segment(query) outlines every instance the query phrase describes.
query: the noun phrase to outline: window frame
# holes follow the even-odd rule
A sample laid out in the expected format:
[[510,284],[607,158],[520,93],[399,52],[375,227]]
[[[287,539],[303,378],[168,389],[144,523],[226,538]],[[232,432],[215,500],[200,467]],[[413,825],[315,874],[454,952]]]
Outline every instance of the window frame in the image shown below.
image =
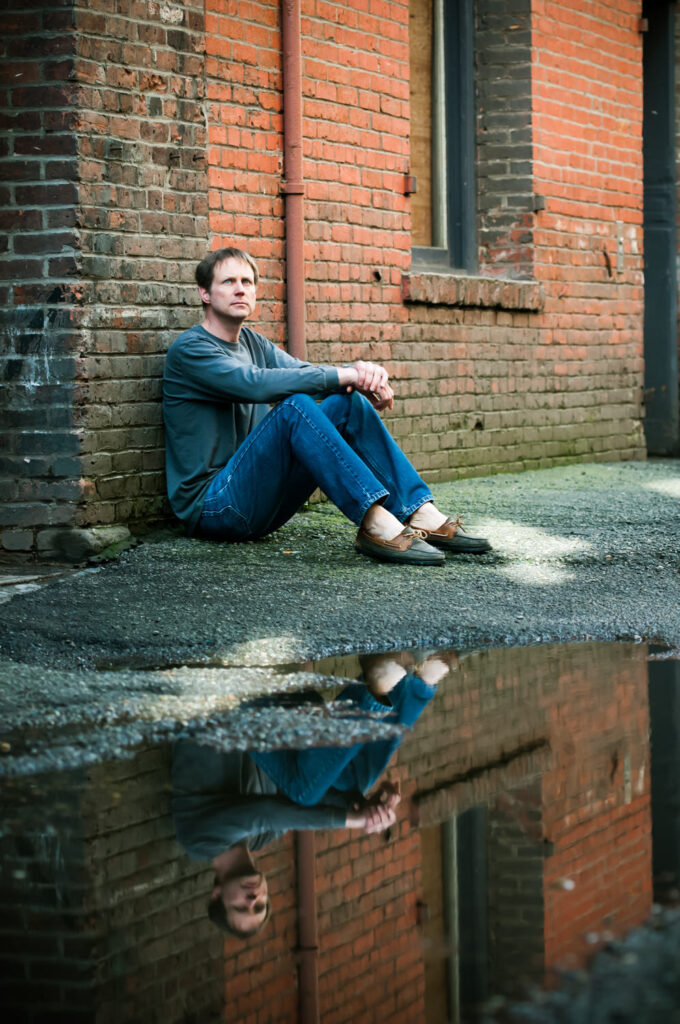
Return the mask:
[[[433,0],[432,119],[433,123],[432,156],[432,208],[433,234],[435,238],[435,219],[443,217],[447,230],[440,244],[429,247],[413,246],[411,250],[413,271],[430,269],[474,273],[478,266],[476,183],[475,178],[475,150],[474,0]],[[444,158],[445,172],[439,172]]]

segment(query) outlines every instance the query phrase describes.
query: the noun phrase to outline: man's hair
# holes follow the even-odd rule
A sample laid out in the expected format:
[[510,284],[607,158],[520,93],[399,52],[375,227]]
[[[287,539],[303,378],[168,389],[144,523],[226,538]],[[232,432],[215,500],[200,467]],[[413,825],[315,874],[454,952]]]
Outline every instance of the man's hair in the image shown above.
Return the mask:
[[229,920],[227,911],[220,893],[210,900],[208,906],[208,916],[211,921],[219,930],[245,940],[259,933],[265,925],[270,916],[271,908],[271,903],[269,897],[267,897],[266,913],[264,919],[257,928],[250,930],[243,930],[235,927]]
[[209,291],[212,285],[216,265],[225,260],[231,258],[244,262],[252,269],[255,285],[259,279],[259,272],[256,264],[252,257],[245,251],[232,247],[227,247],[210,252],[198,265],[195,272],[196,283],[203,289]]

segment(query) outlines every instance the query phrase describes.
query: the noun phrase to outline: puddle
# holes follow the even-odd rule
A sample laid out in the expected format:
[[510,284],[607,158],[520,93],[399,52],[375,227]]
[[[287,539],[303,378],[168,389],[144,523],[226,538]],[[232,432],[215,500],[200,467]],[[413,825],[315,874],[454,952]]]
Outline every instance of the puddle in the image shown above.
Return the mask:
[[[497,1020],[533,986],[554,985],[558,971],[577,971],[648,918],[655,900],[678,904],[680,861],[680,665],[667,650],[642,643],[586,643],[516,649],[390,653],[386,658],[348,657],[282,668],[315,683],[293,693],[184,723],[156,721],[134,739],[133,721],[93,730],[109,738],[66,771],[53,743],[27,730],[2,738],[11,748],[1,763],[41,756],[41,771],[5,773],[1,824],[3,1001],[11,1020],[163,1021],[292,1022],[306,1019],[426,1022]],[[240,878],[231,904],[249,927],[267,912],[260,878],[266,877],[270,914],[259,934],[242,940],[219,930],[205,913],[217,869],[228,886]],[[654,982],[634,980],[643,958],[626,962],[625,974],[640,991],[653,991]],[[76,748],[82,740],[64,730],[57,739]],[[531,1017],[512,1016],[512,1020],[546,1020],[534,1001]],[[367,806],[360,792],[381,795]]]

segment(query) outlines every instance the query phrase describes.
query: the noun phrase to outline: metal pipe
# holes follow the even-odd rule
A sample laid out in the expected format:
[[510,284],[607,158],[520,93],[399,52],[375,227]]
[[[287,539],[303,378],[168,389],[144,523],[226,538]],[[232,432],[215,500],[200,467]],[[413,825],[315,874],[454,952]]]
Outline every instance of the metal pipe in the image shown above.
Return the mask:
[[432,247],[448,248],[448,223],[446,169],[446,100],[444,0],[434,0],[433,9],[432,95]]
[[288,351],[298,358],[304,359],[306,355],[305,330],[304,231],[304,194],[302,140],[302,96],[301,17],[300,0],[282,0],[283,115],[284,147],[284,180],[282,190],[285,196],[286,286]]
[[300,1024],[319,1024],[318,982],[317,971],[318,943],[315,883],[315,856],[314,835],[313,831],[302,831],[296,833],[298,912],[298,980],[299,1016]]

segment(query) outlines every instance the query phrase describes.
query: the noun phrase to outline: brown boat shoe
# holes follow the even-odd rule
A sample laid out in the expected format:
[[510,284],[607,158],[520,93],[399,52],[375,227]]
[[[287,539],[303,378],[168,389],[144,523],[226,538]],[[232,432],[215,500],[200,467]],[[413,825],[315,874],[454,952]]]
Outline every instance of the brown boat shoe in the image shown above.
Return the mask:
[[358,531],[355,544],[356,550],[360,553],[380,561],[408,565],[444,565],[445,557],[443,553],[424,541],[424,531],[406,526],[394,539],[386,540],[370,535],[361,527]]
[[462,523],[462,517],[458,516],[455,520],[449,517],[436,531],[419,529],[428,544],[453,553],[464,554],[480,554],[492,550],[492,546],[486,538],[473,536],[466,533]]

